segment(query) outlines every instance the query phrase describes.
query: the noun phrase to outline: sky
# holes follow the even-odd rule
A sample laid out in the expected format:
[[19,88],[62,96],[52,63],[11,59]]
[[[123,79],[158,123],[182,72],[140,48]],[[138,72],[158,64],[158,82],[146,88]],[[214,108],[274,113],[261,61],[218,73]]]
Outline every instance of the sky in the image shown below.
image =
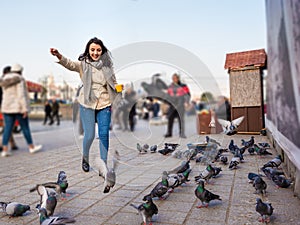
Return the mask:
[[[217,84],[221,94],[229,96],[229,75],[224,68],[226,53],[266,48],[266,33],[265,0],[137,0],[87,0],[83,1],[75,0],[53,0],[49,1],[31,0],[9,0],[0,2],[0,19],[1,23],[0,48],[0,64],[2,69],[7,65],[18,63],[24,66],[24,75],[27,80],[38,81],[43,77],[53,75],[56,82],[60,84],[64,81],[73,86],[77,86],[80,82],[78,75],[63,68],[49,52],[50,47],[55,47],[65,56],[75,61],[84,50],[89,38],[96,37],[100,38],[111,52],[113,57],[115,51],[125,46],[129,58],[134,52],[128,46],[135,43],[154,42],[173,46],[174,50],[186,51],[197,58],[205,70],[209,71],[211,77]],[[182,78],[191,87],[193,94],[197,95],[209,89],[201,77],[202,69],[197,75],[188,73],[185,68],[172,64],[168,64],[167,59],[153,63],[132,63],[116,73],[118,82],[123,83],[142,81],[148,81],[154,73],[161,73],[166,82],[170,82],[172,73],[181,71]],[[158,45],[153,46],[158,55],[162,54]],[[192,85],[196,79],[198,85]],[[170,50],[170,56],[174,52]]]

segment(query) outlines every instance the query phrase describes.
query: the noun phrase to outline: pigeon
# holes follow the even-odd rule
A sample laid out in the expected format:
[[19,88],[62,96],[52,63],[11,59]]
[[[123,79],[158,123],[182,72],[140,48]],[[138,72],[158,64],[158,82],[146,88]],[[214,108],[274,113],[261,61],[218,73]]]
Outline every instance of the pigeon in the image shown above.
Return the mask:
[[253,145],[255,151],[257,154],[258,155],[272,155],[272,153],[268,151],[267,150],[266,148],[262,147],[260,147],[256,144]]
[[262,175],[258,174],[254,173],[250,172],[249,171],[248,176],[249,183],[253,183],[255,178]]
[[149,148],[149,145],[148,144],[144,144],[143,147],[144,151],[147,152]]
[[254,144],[255,143],[254,136],[251,136],[250,140],[248,141],[243,140],[245,139],[241,139],[242,145],[243,146],[247,148],[252,147]]
[[256,213],[257,211],[260,215],[262,217],[258,220],[261,222],[266,223],[270,222],[270,217],[273,213],[274,208],[272,207],[271,203],[265,203],[259,198],[257,198],[256,201]]
[[263,165],[262,169],[269,167],[273,167],[271,168],[275,167],[278,168],[281,164],[282,163],[282,159],[281,155],[276,156],[275,158]]
[[241,155],[238,149],[236,149],[236,152],[234,156],[231,160],[229,167],[229,169],[237,169],[238,164],[241,162],[241,158],[240,154]]
[[276,185],[278,187],[283,188],[287,188],[292,184],[291,180],[287,179],[284,175],[274,175],[272,176],[272,180]]
[[150,151],[151,153],[155,153],[157,149],[157,145],[154,145],[150,147]]
[[181,173],[185,171],[190,168],[190,162],[189,160],[187,161],[182,161],[181,165],[180,165],[172,170],[171,171],[167,171],[167,174],[174,174]]
[[239,147],[238,146],[234,144],[234,140],[232,139],[231,138],[228,148],[232,154],[235,154],[235,149]]
[[64,171],[60,171],[58,175],[58,178],[56,182],[49,182],[41,184],[37,184],[35,187],[30,189],[30,192],[32,192],[36,190],[39,185],[41,185],[47,188],[53,188],[60,198],[61,200],[65,200],[66,199],[62,197],[63,192],[65,194],[68,187],[68,182],[66,178],[66,173]]
[[250,155],[254,155],[255,151],[254,147],[250,147],[246,150],[248,150],[248,152]]
[[271,180],[272,180],[272,177],[276,175],[278,176],[279,175],[283,175],[285,174],[281,171],[279,171],[270,167],[265,167],[267,168],[263,168],[262,170],[267,177],[268,178]]
[[47,214],[47,210],[44,208],[38,208],[39,219],[40,221],[40,225],[63,225],[69,223],[74,223],[77,221],[73,218],[68,217],[52,216],[48,216]]
[[210,201],[214,200],[218,200],[222,201],[219,195],[214,194],[206,189],[205,189],[204,185],[204,181],[202,180],[200,180],[198,185],[194,192],[197,198],[200,199],[201,203],[201,206],[200,204],[196,207],[198,208],[202,208],[203,206],[207,208],[209,204]]
[[244,118],[244,116],[242,116],[240,117],[235,119],[231,121],[229,121],[222,119],[218,119],[218,121],[221,125],[225,134],[229,136],[233,135],[237,133],[237,129],[239,125],[240,125]]
[[158,152],[164,155],[166,155],[176,150],[176,149],[179,145],[180,144],[169,143],[165,143],[164,149],[159,150]]
[[261,176],[258,176],[254,178],[253,182],[253,186],[255,189],[257,194],[261,193],[262,195],[266,194],[266,190],[267,186],[266,182],[263,180]]
[[211,179],[215,173],[214,169],[210,164],[197,176],[195,176],[195,180],[198,184],[200,182],[198,181],[205,180],[208,184],[209,179]]
[[103,193],[107,193],[109,192],[111,188],[113,188],[116,182],[116,175],[115,171],[117,166],[117,163],[119,158],[119,154],[116,150],[112,158],[112,167],[108,167],[106,163],[100,158],[98,156],[96,159],[96,164],[98,165],[99,169],[99,176],[103,177],[104,179],[104,188]]
[[202,162],[203,158],[203,156],[198,156],[200,157],[196,158],[195,162],[198,163]]
[[220,167],[213,167],[214,173],[212,177],[215,178],[219,175],[222,170],[222,168]]
[[188,178],[191,171],[191,169],[190,168],[185,171],[181,173],[173,174],[169,174],[168,177],[168,184],[169,188],[168,192],[173,192],[174,189],[179,186],[191,180]]
[[153,215],[158,214],[158,209],[156,205],[154,203],[151,197],[150,196],[146,196],[144,199],[145,203],[143,203],[138,206],[135,205],[131,203],[130,206],[131,206],[138,210],[139,214],[142,216],[143,222],[144,225],[147,225],[149,221],[149,224],[151,225],[152,223],[152,219]]
[[209,143],[213,143],[219,145],[217,146],[221,146],[221,144],[217,141],[216,140],[211,138],[208,136],[206,136],[206,142]]
[[270,144],[266,142],[261,142],[259,143],[258,144],[258,145],[264,148],[271,148]]
[[30,206],[25,204],[23,204],[16,202],[0,202],[0,206],[5,213],[11,217],[15,217],[22,216],[25,212],[30,211]]
[[40,196],[40,204],[36,207],[39,208],[45,208],[48,216],[52,216],[56,207],[57,203],[57,200],[54,192],[52,192],[49,194],[45,186],[41,185],[38,185],[36,189],[37,189],[37,191]]
[[221,155],[220,160],[225,166],[228,162],[228,157],[226,156],[222,156]]
[[150,194],[147,195],[143,197],[144,200],[148,198],[146,197],[149,196],[152,198],[157,197],[162,200],[166,199],[167,195],[166,195],[168,191],[169,187],[168,182],[168,175],[166,171],[164,171],[162,176],[162,180],[156,184],[156,186],[151,190]]
[[138,149],[139,153],[143,154],[141,153],[147,153],[147,149],[146,149],[139,144],[138,142],[137,145],[137,151]]

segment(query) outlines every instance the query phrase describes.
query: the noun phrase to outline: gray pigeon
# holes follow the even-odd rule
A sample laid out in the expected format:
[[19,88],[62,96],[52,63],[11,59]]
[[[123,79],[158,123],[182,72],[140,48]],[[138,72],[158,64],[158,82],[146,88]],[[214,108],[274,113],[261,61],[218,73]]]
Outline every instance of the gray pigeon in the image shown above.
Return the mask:
[[281,164],[282,163],[282,159],[281,155],[280,155],[276,156],[276,157],[265,164],[263,165],[262,169],[269,167],[273,167],[271,168],[275,167],[278,168]]
[[262,176],[259,176],[255,177],[253,182],[253,186],[255,189],[257,194],[261,193],[262,195],[266,194],[266,190],[267,186],[266,182],[260,177]]
[[139,153],[143,154],[141,153],[147,153],[147,150],[138,143],[137,144],[137,151],[138,149]]
[[255,143],[254,136],[251,136],[250,140],[248,141],[243,140],[245,139],[241,139],[242,145],[243,146],[247,148],[252,147],[254,144]]
[[259,198],[257,198],[256,201],[256,213],[257,211],[260,215],[262,217],[258,220],[261,222],[266,223],[270,222],[270,217],[273,213],[274,208],[272,207],[271,203],[265,203]]
[[112,158],[112,167],[109,168],[105,162],[102,159],[98,158],[96,160],[96,164],[98,165],[99,169],[99,176],[102,176],[104,179],[104,188],[103,193],[107,193],[109,192],[111,188],[113,188],[116,182],[116,175],[115,171],[117,166],[117,162],[119,159],[119,154],[116,150]]
[[138,211],[142,217],[143,221],[143,224],[147,225],[149,221],[149,224],[152,224],[152,217],[154,214],[158,214],[158,209],[156,205],[153,202],[152,198],[150,196],[146,196],[144,199],[145,203],[143,203],[138,206],[135,205],[131,203],[130,206],[131,206],[138,210]]
[[156,184],[156,185],[151,191],[149,195],[144,196],[143,200],[145,201],[147,198],[147,196],[150,196],[152,198],[156,197],[162,200],[165,200],[167,198],[168,194],[169,187],[168,180],[168,175],[166,171],[164,171],[162,176],[162,180]]
[[276,185],[278,187],[283,188],[287,188],[292,184],[291,180],[287,179],[284,175],[274,175],[272,176],[272,180]]
[[214,176],[215,172],[213,167],[209,164],[198,176],[195,176],[195,180],[197,183],[201,180],[204,180],[208,183],[210,179]]
[[173,192],[174,189],[179,186],[191,180],[188,178],[191,171],[191,169],[190,168],[185,171],[181,173],[173,174],[168,174],[168,184],[169,188],[168,192]]
[[6,214],[12,217],[22,216],[25,212],[30,210],[30,206],[28,205],[23,204],[16,202],[0,202],[0,206]]
[[167,172],[167,174],[174,174],[181,173],[185,171],[190,168],[190,160],[186,161],[182,161],[181,165],[180,165],[172,170]]
[[248,175],[248,177],[249,183],[253,183],[255,179],[257,176],[262,176],[260,174],[256,174],[256,173],[249,172]]
[[238,149],[236,149],[236,153],[233,158],[232,158],[230,162],[229,169],[237,169],[237,167],[241,160],[241,158],[240,158]]
[[267,178],[271,180],[273,176],[278,175],[276,176],[280,175],[284,175],[284,172],[276,170],[276,169],[269,167],[265,167],[267,168],[263,168],[262,170],[267,177]]
[[221,125],[225,134],[230,136],[235,134],[237,133],[237,129],[238,127],[242,122],[244,118],[244,116],[242,116],[240,117],[235,119],[231,121],[229,121],[222,119],[218,119],[218,121]]
[[215,178],[219,175],[222,170],[222,168],[220,167],[213,167],[214,173],[212,177]]
[[194,192],[197,198],[200,199],[201,203],[201,206],[200,204],[196,207],[198,208],[202,208],[203,206],[207,208],[209,204],[210,201],[215,200],[220,200],[221,202],[221,199],[219,195],[214,194],[206,189],[205,189],[204,185],[204,181],[202,180],[200,180],[198,185]]
[[258,144],[258,145],[264,148],[271,148],[270,144],[266,142],[261,142],[259,143]]
[[66,191],[68,187],[68,182],[66,178],[67,177],[65,172],[64,171],[60,171],[58,175],[58,178],[56,182],[49,182],[41,184],[36,185],[35,187],[30,189],[30,192],[32,192],[36,190],[39,185],[41,185],[47,188],[51,188],[55,190],[55,191],[58,195],[61,200],[66,200],[62,195],[62,194],[66,194]]
[[54,210],[55,210],[57,204],[57,200],[54,192],[51,192],[50,195],[44,185],[38,185],[37,190],[37,191],[40,196],[40,207],[46,209],[47,213],[48,216],[52,216],[54,214]]
[[67,217],[53,216],[49,217],[47,214],[47,210],[44,208],[39,208],[38,210],[40,225],[63,225],[69,223],[74,223],[77,221],[73,218]]
[[272,153],[267,150],[267,149],[263,147],[260,147],[256,144],[254,144],[253,147],[255,151],[257,154],[258,155],[262,156],[263,155],[272,155]]
[[226,156],[221,156],[220,160],[225,166],[228,162],[228,157]]
[[157,149],[157,145],[152,145],[150,148],[150,152],[153,153],[155,153]]
[[208,136],[206,136],[206,142],[209,143],[213,143],[219,145],[217,146],[221,146],[221,144],[217,141],[216,140],[211,138]]

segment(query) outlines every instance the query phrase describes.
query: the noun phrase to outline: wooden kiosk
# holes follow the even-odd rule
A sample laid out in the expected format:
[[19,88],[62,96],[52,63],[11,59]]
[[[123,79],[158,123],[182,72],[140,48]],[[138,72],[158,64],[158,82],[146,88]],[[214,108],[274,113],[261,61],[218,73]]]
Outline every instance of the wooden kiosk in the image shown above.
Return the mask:
[[264,120],[264,112],[263,89],[263,77],[262,79],[263,70],[266,69],[267,57],[266,53],[264,49],[255,50],[240,52],[226,54],[225,70],[226,68],[229,74],[231,107],[231,118],[234,119],[244,115],[245,117],[239,128],[239,133],[258,133],[265,127]]

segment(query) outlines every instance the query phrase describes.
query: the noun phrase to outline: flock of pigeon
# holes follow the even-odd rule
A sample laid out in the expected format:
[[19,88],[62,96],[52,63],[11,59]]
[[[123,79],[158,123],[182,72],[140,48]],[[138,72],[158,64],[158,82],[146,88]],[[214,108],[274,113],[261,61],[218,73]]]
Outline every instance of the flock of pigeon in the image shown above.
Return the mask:
[[[76,222],[74,218],[61,216],[53,216],[54,212],[59,200],[64,201],[68,195],[66,191],[69,185],[67,180],[67,176],[65,171],[60,171],[56,182],[50,182],[39,184],[29,190],[31,192],[37,192],[40,199],[39,204],[36,205],[36,209],[39,215],[39,221],[40,225],[60,225],[72,223]],[[96,159],[96,163],[99,168],[99,176],[104,177],[104,188],[103,192],[108,193],[114,186],[116,182],[116,176],[115,171],[118,159],[119,159],[119,153],[115,151],[112,158],[112,168],[108,167],[104,161],[99,158],[99,160]],[[12,217],[16,217],[21,216],[30,210],[30,205],[24,204],[17,202],[0,202],[0,207],[8,216]]]
[[[164,155],[170,154],[177,158],[181,158],[185,157],[187,159],[182,161],[181,165],[170,171],[163,171],[161,181],[157,183],[147,196],[143,198],[144,203],[138,206],[130,204],[139,211],[143,219],[144,224],[151,224],[151,220],[153,215],[158,213],[158,208],[153,201],[153,198],[163,200],[165,200],[174,189],[189,181],[189,175],[191,171],[190,161],[194,160],[198,163],[204,163],[206,167],[200,174],[194,177],[195,181],[197,185],[194,192],[196,197],[200,200],[197,208],[208,207],[210,202],[214,200],[222,201],[221,197],[217,194],[213,193],[205,188],[205,185],[210,183],[210,179],[217,178],[222,170],[222,167],[211,166],[215,162],[220,162],[220,164],[228,166],[229,170],[238,169],[244,160],[244,156],[247,150],[248,156],[257,155],[261,158],[266,155],[272,155],[269,144],[264,142],[256,143],[253,136],[247,141],[241,138],[241,147],[235,144],[233,139],[230,142],[228,148],[221,148],[221,144],[207,135],[205,143],[188,144],[188,150],[175,150],[180,145],[171,143],[165,143],[164,149],[157,151]],[[274,182],[278,188],[287,188],[291,185],[291,181],[285,177],[283,171],[277,168],[282,164],[282,157],[279,155],[266,163],[261,168],[262,174],[257,174],[249,171],[248,175],[249,183],[252,183],[256,194],[266,195],[267,185],[263,177],[266,177]],[[270,217],[273,213],[274,208],[271,203],[263,202],[261,198],[256,198],[256,211],[260,216],[259,221],[265,223],[270,222]],[[157,146],[141,145],[138,142],[137,148],[140,153],[146,153],[150,148],[152,153],[156,152]],[[230,151],[232,155],[230,162],[227,157],[222,153]]]
[[[39,205],[38,203],[36,207],[39,215],[39,221],[40,225],[63,224],[76,222],[74,218],[66,217],[53,216],[55,209],[57,205],[58,199],[65,200],[64,195],[68,195],[66,191],[68,187],[67,175],[64,171],[60,171],[56,182],[49,182],[41,184],[38,184],[34,187],[30,189],[30,192],[38,191],[37,192],[40,199]],[[5,213],[11,217],[22,216],[26,212],[30,210],[30,206],[28,205],[17,202],[0,202],[0,206]],[[48,189],[53,189],[54,191],[49,192]]]

